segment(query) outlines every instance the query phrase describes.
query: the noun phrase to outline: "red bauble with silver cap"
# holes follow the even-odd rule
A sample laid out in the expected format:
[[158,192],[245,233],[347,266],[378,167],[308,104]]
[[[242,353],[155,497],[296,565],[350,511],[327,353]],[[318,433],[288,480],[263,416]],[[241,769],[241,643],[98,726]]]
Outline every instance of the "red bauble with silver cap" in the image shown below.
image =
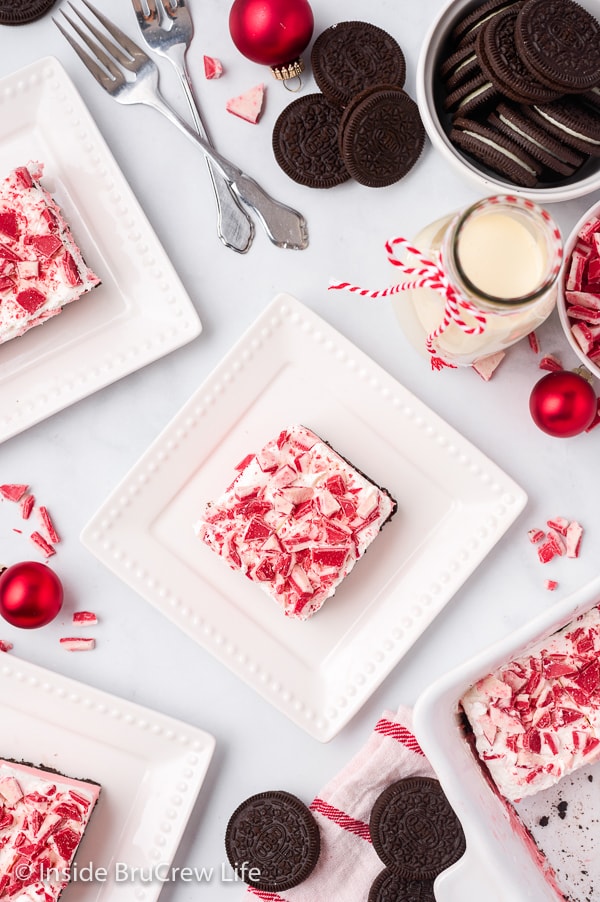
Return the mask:
[[235,0],[230,10],[229,23],[230,34],[236,47],[243,55],[254,62],[270,66],[275,77],[284,80],[298,76],[303,70],[304,66],[300,55],[307,47],[311,39],[314,27],[314,19],[312,10],[307,0]]
[[530,413],[537,426],[543,431],[555,437],[570,437],[580,434],[590,427],[595,418],[598,407],[598,401],[595,392],[587,378],[577,371],[557,370],[546,375],[535,385],[530,397]]
[[1,571],[0,580],[0,616],[12,625],[24,629],[38,628],[49,623],[58,615],[63,603],[63,586],[57,574],[43,563],[32,561],[24,561],[13,565]]

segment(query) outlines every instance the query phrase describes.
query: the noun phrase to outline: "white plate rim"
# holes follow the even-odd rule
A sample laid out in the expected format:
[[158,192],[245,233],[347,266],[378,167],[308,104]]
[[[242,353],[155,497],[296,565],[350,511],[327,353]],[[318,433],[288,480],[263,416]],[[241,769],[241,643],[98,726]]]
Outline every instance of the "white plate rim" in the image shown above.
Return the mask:
[[[144,772],[140,774],[140,794],[146,798],[150,788],[143,788],[153,768],[159,772],[170,801],[155,822],[143,825],[155,834],[152,843],[145,847],[139,833],[140,823],[127,824],[129,832],[120,831],[114,845],[110,862],[93,859],[90,863],[94,869],[106,867],[110,878],[104,882],[77,883],[77,899],[100,900],[114,898],[113,877],[117,863],[139,868],[149,874],[158,866],[167,869],[172,863],[205,779],[216,745],[212,735],[190,724],[45,668],[5,652],[0,659],[0,706],[4,734],[9,734],[11,705],[1,699],[18,697],[19,713],[38,721],[33,709],[43,703],[43,718],[63,731],[71,753],[80,736],[92,742],[100,753],[103,747],[112,745],[126,753],[135,751],[145,762]],[[164,883],[158,880],[140,882],[130,881],[118,884],[119,898],[150,902],[158,898]],[[17,743],[22,752],[22,760],[38,762],[39,749],[30,747],[19,735]],[[100,805],[110,805],[111,783],[105,779],[101,783]],[[139,860],[129,863],[119,851],[128,845],[135,847]],[[61,769],[61,748],[56,748],[51,766]],[[81,771],[93,769],[90,761],[81,761]],[[160,744],[161,754],[153,756],[152,746]],[[128,736],[133,731],[136,738],[134,744],[128,744]],[[94,825],[94,814],[84,840]],[[94,779],[95,773],[84,773],[87,778]],[[71,898],[70,887],[65,896]],[[171,769],[165,768],[165,758]]]
[[[118,576],[298,725],[319,741],[329,741],[350,720],[510,526],[527,503],[527,494],[504,472],[328,323],[291,295],[280,294],[275,297],[99,508],[80,534],[83,545]],[[478,511],[476,527],[468,537],[471,549],[433,577],[429,596],[423,586],[424,602],[405,629],[392,630],[379,640],[347,680],[347,690],[333,707],[317,691],[318,703],[309,697],[310,686],[303,696],[291,693],[280,673],[274,678],[266,664],[241,651],[212,625],[204,610],[200,618],[179,598],[175,597],[152,569],[152,554],[147,554],[143,563],[127,547],[132,531],[119,533],[121,514],[138,498],[148,496],[148,485],[164,465],[175,444],[186,441],[195,428],[194,411],[205,411],[225,403],[223,396],[235,389],[235,374],[242,369],[241,361],[263,351],[278,327],[291,329],[313,340],[331,356],[333,366],[347,367],[403,421],[412,421],[436,444],[447,450],[449,467],[464,467],[486,486],[494,485],[494,504],[486,497]],[[136,519],[137,540],[146,527]]]
[[[96,342],[93,335],[82,341],[77,366],[65,374],[61,359],[40,339],[40,361],[27,367],[33,382],[32,387],[20,387],[16,398],[7,373],[5,391],[0,379],[0,442],[10,438],[40,421],[193,340],[203,330],[200,318],[147,218],[74,84],[58,59],[49,55],[0,79],[0,108],[24,97],[45,93],[68,123],[64,138],[72,153],[75,147],[83,168],[93,172],[98,191],[102,191],[108,214],[98,212],[85,223],[91,234],[97,233],[106,214],[102,228],[110,230],[117,221],[130,222],[128,245],[123,247],[116,241],[111,249],[114,260],[144,258],[149,261],[146,282],[137,289],[144,292],[144,304],[113,317],[107,324],[110,340],[106,341],[106,331]],[[126,331],[143,320],[145,338],[135,342]],[[81,184],[81,177],[73,166],[67,177],[77,189]],[[0,136],[11,127],[6,111],[0,118]],[[67,318],[64,313],[43,326],[45,332]],[[28,340],[33,333],[43,334],[41,326],[12,341]],[[45,177],[53,176],[46,166]]]

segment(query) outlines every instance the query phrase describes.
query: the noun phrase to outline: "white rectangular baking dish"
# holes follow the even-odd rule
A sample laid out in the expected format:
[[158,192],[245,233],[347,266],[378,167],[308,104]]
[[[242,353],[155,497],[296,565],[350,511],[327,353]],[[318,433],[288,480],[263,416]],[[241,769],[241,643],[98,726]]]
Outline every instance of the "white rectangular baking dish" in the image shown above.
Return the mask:
[[[466,739],[460,722],[459,699],[472,684],[502,664],[519,656],[527,647],[564,626],[574,618],[600,602],[600,581],[598,577],[518,630],[436,681],[419,697],[414,710],[414,730],[463,826],[467,843],[466,853],[459,862],[439,876],[435,884],[436,902],[514,902],[553,902],[562,897],[552,886],[543,871],[547,863],[565,874],[565,863],[559,856],[568,854],[573,875],[589,872],[600,857],[581,847],[580,860],[576,860],[583,837],[599,835],[600,799],[598,788],[599,766],[592,766],[585,780],[565,778],[555,787],[517,805],[524,819],[537,824],[545,811],[557,808],[557,791],[585,821],[577,823],[578,830],[571,830],[569,822],[558,823],[558,828],[548,832],[548,843],[543,845],[544,853],[536,861],[533,843],[528,842],[512,809],[491,788],[476,757]],[[587,893],[583,890],[574,899],[586,899]],[[581,793],[589,791],[589,795],[582,804]],[[586,877],[592,883],[594,875]],[[536,839],[540,845],[539,830]]]

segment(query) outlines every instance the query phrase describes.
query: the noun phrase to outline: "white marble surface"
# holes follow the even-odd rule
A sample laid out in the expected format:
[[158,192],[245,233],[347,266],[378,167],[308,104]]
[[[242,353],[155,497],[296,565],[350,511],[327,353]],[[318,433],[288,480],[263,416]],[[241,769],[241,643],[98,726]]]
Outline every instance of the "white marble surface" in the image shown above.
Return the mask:
[[[322,194],[294,184],[278,168],[271,153],[271,126],[290,97],[265,69],[246,60],[232,47],[227,28],[228,5],[214,0],[188,0],[197,26],[189,63],[211,134],[217,144],[276,196],[305,213],[310,229],[310,248],[300,253],[273,248],[260,229],[249,254],[239,257],[222,247],[215,236],[213,208],[202,159],[192,146],[152,110],[120,107],[101,91],[60,36],[49,15],[31,26],[0,29],[0,76],[50,53],[58,57],[74,80],[185,285],[205,327],[196,341],[6,442],[0,450],[0,482],[30,482],[37,496],[51,509],[64,540],[53,564],[67,588],[64,615],[43,630],[27,633],[2,625],[0,637],[15,643],[12,654],[198,725],[216,736],[217,751],[175,863],[221,869],[224,827],[231,811],[245,796],[268,787],[287,788],[306,800],[360,747],[383,709],[411,703],[434,678],[595,576],[600,520],[596,490],[599,431],[569,440],[550,439],[535,428],[528,414],[529,391],[542,374],[527,343],[513,349],[488,385],[468,370],[434,373],[403,337],[388,303],[326,292],[332,276],[381,287],[393,279],[383,242],[395,234],[413,234],[427,222],[482,195],[427,146],[420,162],[404,180],[387,190],[369,190],[352,182]],[[291,293],[324,317],[506,470],[530,495],[523,515],[351,723],[330,743],[323,746],[295,727],[106,570],[79,543],[79,533],[103,500],[270,299],[281,290]],[[413,95],[419,46],[440,0],[411,4],[377,0],[367,6],[357,0],[314,0],[315,34],[339,20],[366,19],[389,30],[403,44],[408,64],[407,88]],[[541,566],[526,537],[527,529],[558,513],[581,521],[587,529],[580,559]],[[76,606],[94,609],[101,619],[94,653],[72,655],[57,647]],[[254,127],[225,113],[225,99],[265,80],[268,98],[261,122]],[[7,564],[34,555],[23,536],[13,533],[14,511],[6,502],[1,505],[2,558]],[[558,353],[567,367],[577,365],[554,315],[538,332],[544,351]],[[552,209],[565,234],[597,196],[558,205]],[[102,8],[134,36],[137,27],[128,0],[102,0]],[[240,888],[217,877],[201,890],[213,900],[240,898]],[[160,899],[183,902],[197,898],[198,886],[181,883],[165,886]],[[215,83],[203,79],[202,53],[221,57],[227,73]],[[173,73],[163,67],[165,92],[184,110]],[[555,597],[543,588],[548,575],[561,583]],[[314,88],[309,72],[303,91]]]

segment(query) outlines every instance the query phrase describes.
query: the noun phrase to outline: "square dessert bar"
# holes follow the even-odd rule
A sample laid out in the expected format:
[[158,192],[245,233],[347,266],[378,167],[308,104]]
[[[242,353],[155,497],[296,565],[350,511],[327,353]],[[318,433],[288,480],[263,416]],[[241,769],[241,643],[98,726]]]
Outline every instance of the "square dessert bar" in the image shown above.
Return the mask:
[[82,294],[99,284],[99,279],[86,264],[60,209],[51,196],[39,183],[44,168],[38,162],[14,169],[0,184],[0,344],[16,337],[60,312],[65,305],[80,298]]
[[196,534],[234,569],[240,571],[263,588],[280,606],[286,616],[303,620],[313,615],[334,592],[396,510],[396,503],[387,491],[378,487],[338,454],[312,431],[302,426],[294,426],[266,444],[258,453],[249,454],[237,467],[238,474],[227,490],[215,501],[207,504],[195,528]]
[[533,645],[522,655],[477,682],[461,699],[462,707],[473,731],[477,752],[500,792],[509,800],[516,801],[548,787],[581,766],[592,764],[600,759],[600,611],[597,605],[549,637]]
[[96,783],[67,777],[50,770],[23,763],[0,759],[0,900],[54,902],[69,882],[69,869],[85,831],[93,809],[100,793],[100,786]]

